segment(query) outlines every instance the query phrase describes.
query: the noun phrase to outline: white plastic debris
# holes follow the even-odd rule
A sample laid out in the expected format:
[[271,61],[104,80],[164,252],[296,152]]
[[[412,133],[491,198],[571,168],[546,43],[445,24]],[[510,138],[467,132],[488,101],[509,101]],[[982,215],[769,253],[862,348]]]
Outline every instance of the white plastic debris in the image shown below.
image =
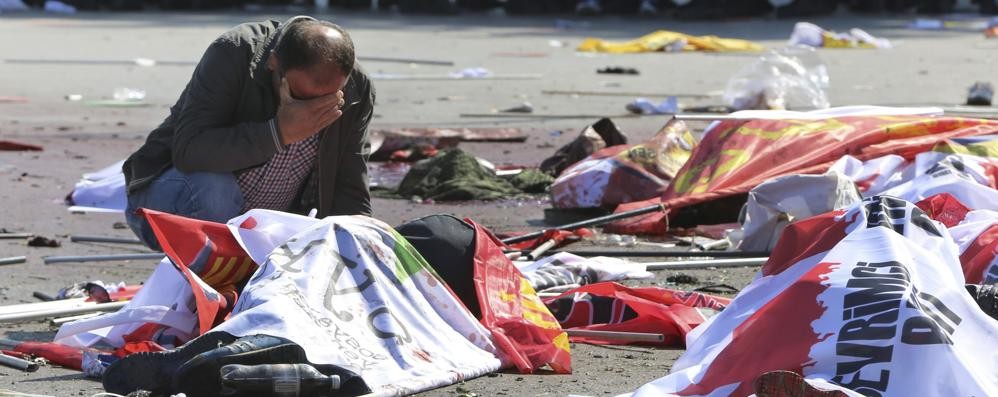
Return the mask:
[[744,67],[728,81],[724,94],[724,103],[737,110],[758,109],[771,109],[776,110],[799,109],[803,110],[824,109],[830,106],[826,92],[829,82],[827,68],[813,48],[802,46],[795,46],[776,51],[770,51],[752,63]]

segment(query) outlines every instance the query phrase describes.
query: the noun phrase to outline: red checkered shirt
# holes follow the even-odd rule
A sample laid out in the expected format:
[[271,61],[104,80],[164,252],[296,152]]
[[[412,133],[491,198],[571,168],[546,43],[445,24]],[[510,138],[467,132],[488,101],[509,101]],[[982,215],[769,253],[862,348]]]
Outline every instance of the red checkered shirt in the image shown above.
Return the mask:
[[309,138],[289,145],[276,153],[267,163],[240,173],[237,177],[238,184],[242,192],[244,199],[243,212],[253,209],[267,209],[281,211],[286,211],[290,208],[293,201],[298,195],[302,185],[315,164],[318,152],[319,133]]

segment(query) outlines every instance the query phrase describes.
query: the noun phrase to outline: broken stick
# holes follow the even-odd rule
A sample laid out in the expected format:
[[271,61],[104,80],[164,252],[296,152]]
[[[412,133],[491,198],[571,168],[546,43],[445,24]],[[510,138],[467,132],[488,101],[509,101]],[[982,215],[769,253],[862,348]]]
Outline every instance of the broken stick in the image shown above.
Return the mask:
[[643,342],[662,343],[665,339],[663,334],[627,332],[607,331],[590,330],[570,329],[564,329],[570,337],[574,336],[579,337],[586,337],[595,339],[610,340],[624,342]]

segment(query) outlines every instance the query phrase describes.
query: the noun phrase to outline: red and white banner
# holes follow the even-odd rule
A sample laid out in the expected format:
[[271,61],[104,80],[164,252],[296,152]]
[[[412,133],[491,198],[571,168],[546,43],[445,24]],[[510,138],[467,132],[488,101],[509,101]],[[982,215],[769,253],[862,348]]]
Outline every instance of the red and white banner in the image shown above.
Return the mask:
[[696,141],[683,122],[675,120],[668,122],[651,140],[635,145],[618,145],[605,148],[570,166],[562,172],[552,184],[551,189],[552,205],[556,208],[584,208],[611,207],[622,203],[653,198],[663,193],[676,173],[689,158]]
[[674,365],[671,374],[640,387],[632,396],[746,396],[753,393],[753,381],[764,372],[787,369],[803,374],[811,383],[848,390],[850,395],[881,396],[998,396],[998,323],[982,311],[965,290],[959,248],[948,230],[912,204],[896,198],[877,196],[848,208],[790,224],[758,278],[733,299],[726,309],[687,336],[687,351]]
[[[892,154],[911,160],[919,153],[925,152],[950,139],[998,133],[998,121],[949,117],[930,117],[913,115],[893,116],[856,115],[825,118],[767,120],[761,119],[722,121],[711,127],[661,197],[619,205],[617,213],[663,203],[670,214],[657,213],[619,221],[608,226],[610,232],[634,234],[662,234],[668,229],[668,216],[674,216],[681,208],[744,194],[756,186],[775,177],[794,174],[822,174],[843,156],[850,155],[864,161]],[[732,219],[736,216],[739,206],[728,208]]]
[[[683,346],[686,336],[691,330],[705,322],[710,314],[723,310],[730,300],[697,292],[688,292],[655,287],[630,288],[610,281],[583,286],[544,301],[563,327],[590,330],[662,334],[665,339],[658,345],[667,346]],[[599,344],[621,344],[619,342],[596,338],[573,336],[572,341]]]

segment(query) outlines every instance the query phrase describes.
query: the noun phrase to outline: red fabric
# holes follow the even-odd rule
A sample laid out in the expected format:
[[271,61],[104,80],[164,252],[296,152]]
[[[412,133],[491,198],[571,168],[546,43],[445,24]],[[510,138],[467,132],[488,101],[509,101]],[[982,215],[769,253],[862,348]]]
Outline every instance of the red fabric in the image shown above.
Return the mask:
[[0,151],[41,151],[44,149],[40,146],[26,144],[10,141],[0,141]]
[[[227,302],[224,295],[235,291],[236,286],[255,271],[256,265],[238,243],[224,224],[197,220],[146,209],[140,209],[145,216],[165,253],[180,270],[191,286],[197,306],[200,334],[206,333],[225,318],[226,308],[231,309],[232,305]],[[219,294],[211,294],[201,287],[199,280],[215,289]]]
[[778,274],[804,259],[830,250],[846,236],[847,221],[839,221],[834,218],[845,214],[841,209],[794,222],[786,227],[768,259],[760,271],[763,276],[768,276]]
[[[549,308],[561,308],[554,310],[562,327],[591,330],[664,334],[665,340],[658,344],[664,346],[684,346],[686,334],[707,319],[695,309],[699,307],[721,310],[730,303],[729,299],[692,292],[679,291],[655,287],[631,288],[612,282],[601,282],[580,287],[566,292],[556,297],[544,300]],[[596,344],[624,344],[620,342],[595,338],[572,336],[572,341]],[[613,299],[609,302],[592,299],[584,300],[572,299],[577,294],[588,294],[592,297]]]
[[943,224],[949,229],[957,225],[963,220],[970,209],[956,198],[948,193],[941,193],[926,198],[916,203],[916,206],[922,210],[931,218]]
[[995,261],[996,256],[998,256],[998,224],[994,224],[979,235],[964,251],[961,255],[960,259],[964,272],[966,283],[975,284],[986,283],[986,272]]
[[826,309],[821,304],[817,297],[828,288],[821,283],[823,276],[831,272],[831,263],[819,263],[799,280],[771,300],[762,304],[757,311],[743,321],[732,333],[730,342],[712,361],[700,380],[675,394],[682,396],[704,395],[727,385],[738,384],[737,388],[726,392],[732,396],[747,396],[752,394],[753,381],[762,373],[777,370],[790,370],[801,374],[806,364],[813,361],[810,357],[810,348],[825,337],[815,333],[811,326],[812,322],[820,318]]
[[69,346],[53,342],[21,342],[13,350],[17,352],[43,358],[56,365],[71,369],[82,370],[82,364],[84,349]]
[[[864,161],[890,154],[896,154],[910,160],[917,154],[929,150],[936,144],[951,138],[998,133],[998,120],[911,116],[869,117],[851,116],[819,120],[774,120],[724,121],[714,128],[695,149],[691,156],[662,196],[654,199],[623,204],[617,207],[617,213],[664,203],[674,214],[676,209],[747,192],[762,182],[775,177],[792,174],[813,174],[825,172],[836,161],[844,155],[850,155]],[[655,213],[649,215],[627,219],[608,225],[607,230],[614,233],[639,234],[665,234],[669,214]]]
[[571,373],[571,359],[567,334],[561,328],[525,278],[501,250],[501,242],[489,231],[470,220],[465,220],[476,228],[475,239],[474,279],[478,300],[481,307],[481,323],[493,333],[497,345],[521,373],[534,373],[547,364],[557,373]]
[[509,247],[518,250],[527,250],[534,249],[546,242],[553,239],[558,242],[554,248],[563,246],[570,242],[589,237],[593,235],[592,229],[581,228],[573,231],[559,230],[546,230],[543,236],[532,239],[515,243],[509,244]]
[[114,357],[123,358],[132,354],[146,352],[159,352],[168,350],[153,341],[138,341],[134,342],[127,342],[121,347],[116,349],[113,353]]

